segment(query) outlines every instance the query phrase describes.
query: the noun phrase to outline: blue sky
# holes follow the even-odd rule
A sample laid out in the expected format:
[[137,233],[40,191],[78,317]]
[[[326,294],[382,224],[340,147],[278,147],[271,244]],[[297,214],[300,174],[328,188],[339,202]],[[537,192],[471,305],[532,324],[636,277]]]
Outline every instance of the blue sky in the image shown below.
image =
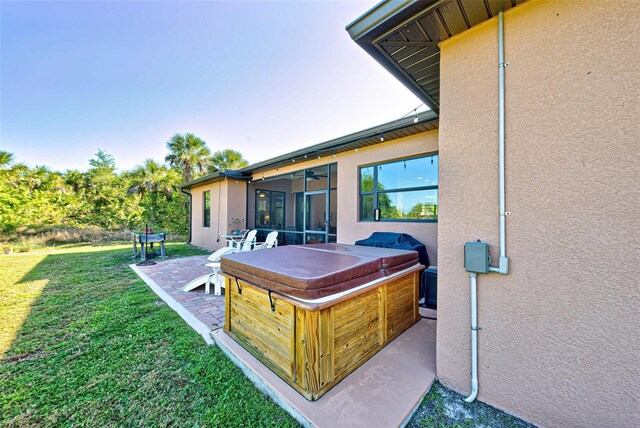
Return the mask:
[[165,143],[174,133],[192,132],[204,139],[212,150],[231,147],[242,152],[252,163],[400,117],[421,103],[350,39],[344,27],[378,2],[373,1],[335,2],[9,2],[0,2],[0,149],[13,152],[18,160],[31,165],[46,165],[56,170],[75,168],[84,170],[99,148],[113,154],[120,169],[129,169],[149,157],[162,160],[166,153]]

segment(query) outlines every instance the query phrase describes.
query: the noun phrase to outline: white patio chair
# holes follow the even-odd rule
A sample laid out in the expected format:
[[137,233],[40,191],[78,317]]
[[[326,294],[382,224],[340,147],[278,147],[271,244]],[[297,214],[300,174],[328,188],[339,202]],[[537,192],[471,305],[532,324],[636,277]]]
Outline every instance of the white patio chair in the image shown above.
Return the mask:
[[255,249],[257,250],[271,248],[278,245],[277,244],[278,233],[277,231],[273,231],[268,234],[265,240],[265,242],[256,244]]
[[256,238],[257,230],[253,230],[249,231],[246,235],[245,239],[238,245],[239,250],[237,251],[250,251],[255,248],[256,242]]
[[[205,286],[205,293],[209,295],[211,280],[213,277],[214,287],[214,295],[221,295],[222,291],[222,279],[219,273],[221,264],[220,255],[216,260],[212,260],[212,263],[207,263],[206,266],[212,267],[213,273],[209,276]],[[245,239],[234,252],[244,252],[253,250],[256,245],[256,238],[257,230],[250,230]]]
[[[240,251],[252,251],[271,248],[278,245],[277,244],[278,231],[275,231],[268,234],[264,242],[260,243],[255,243],[255,234],[253,234],[253,241],[243,245]],[[214,273],[209,277],[209,281],[205,288],[207,290],[210,286],[211,278],[214,278],[214,295],[221,295],[223,286],[222,279],[219,274],[221,261],[219,260],[206,265],[212,267]]]
[[181,291],[186,292],[190,291],[204,284],[205,286],[205,293],[210,295],[210,287],[213,277],[214,285],[214,295],[221,295],[221,279],[219,274],[220,266],[220,260],[222,256],[233,253],[252,250],[255,246],[255,242],[257,231],[252,229],[246,236],[245,240],[238,246],[229,247],[229,246],[221,248],[217,250],[207,258],[212,262],[205,265],[213,268],[213,272],[210,274],[203,275],[191,281],[184,286]]

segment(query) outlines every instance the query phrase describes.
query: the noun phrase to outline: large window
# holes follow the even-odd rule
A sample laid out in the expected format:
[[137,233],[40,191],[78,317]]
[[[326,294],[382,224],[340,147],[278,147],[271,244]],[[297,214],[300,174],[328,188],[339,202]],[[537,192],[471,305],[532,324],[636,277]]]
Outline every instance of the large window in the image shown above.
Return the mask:
[[211,202],[210,191],[207,191],[203,192],[203,226],[206,227],[210,227],[211,211]]
[[434,154],[420,157],[367,166],[361,167],[359,171],[360,200],[359,205],[360,221],[437,221],[438,211],[437,193],[438,185],[438,155]]
[[285,193],[280,191],[260,190],[256,190],[256,197],[255,224],[256,228],[284,230],[285,224]]

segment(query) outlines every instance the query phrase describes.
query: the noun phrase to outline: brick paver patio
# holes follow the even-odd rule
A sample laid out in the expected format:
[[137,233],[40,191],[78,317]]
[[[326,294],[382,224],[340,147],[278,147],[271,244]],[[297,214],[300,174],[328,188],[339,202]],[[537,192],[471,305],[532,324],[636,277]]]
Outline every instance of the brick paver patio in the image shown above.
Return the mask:
[[180,291],[183,286],[191,280],[199,276],[211,273],[212,269],[206,266],[208,256],[194,256],[180,259],[158,261],[156,265],[137,267],[142,271],[172,297],[207,326],[214,330],[222,327],[224,323],[224,293],[218,297],[213,294],[213,284],[211,288],[211,294],[205,294],[204,286],[188,292]]

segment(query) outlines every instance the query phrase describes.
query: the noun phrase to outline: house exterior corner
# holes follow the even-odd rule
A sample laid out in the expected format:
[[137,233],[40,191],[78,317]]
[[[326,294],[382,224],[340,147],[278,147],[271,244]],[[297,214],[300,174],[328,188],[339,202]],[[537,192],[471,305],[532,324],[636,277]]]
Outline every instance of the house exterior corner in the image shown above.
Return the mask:
[[[505,12],[506,102],[506,161],[507,253],[510,259],[510,275],[479,275],[479,399],[537,424],[555,426],[633,426],[640,421],[637,359],[640,354],[639,292],[637,274],[640,224],[638,220],[639,178],[638,52],[637,48],[640,11],[637,2],[554,2],[535,0]],[[497,21],[496,17],[441,43],[440,165],[439,278],[437,356],[438,378],[446,385],[466,394],[469,389],[469,278],[463,267],[463,243],[480,239],[490,244],[494,261],[498,259],[498,104]]]

